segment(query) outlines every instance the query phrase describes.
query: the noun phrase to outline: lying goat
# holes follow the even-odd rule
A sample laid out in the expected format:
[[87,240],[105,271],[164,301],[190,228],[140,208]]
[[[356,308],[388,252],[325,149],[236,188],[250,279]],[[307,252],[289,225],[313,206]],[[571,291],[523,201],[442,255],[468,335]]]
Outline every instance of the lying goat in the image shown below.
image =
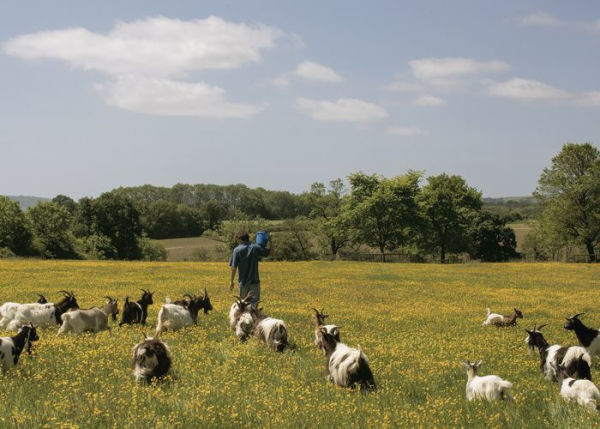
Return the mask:
[[262,308],[258,309],[250,306],[250,310],[254,328],[253,329],[253,334],[268,345],[272,349],[281,352],[288,346],[287,329],[283,320],[272,318],[266,315],[262,312]]
[[491,312],[491,310],[487,307],[487,316],[486,320],[482,324],[482,326],[488,326],[492,325],[498,327],[517,326],[516,318],[523,318],[522,312],[516,308],[514,308],[514,313],[509,316],[505,316]]
[[236,300],[231,306],[229,314],[229,323],[236,336],[242,341],[244,341],[252,334],[254,323],[250,310],[252,298],[252,296],[249,292],[244,299],[236,295]]
[[326,370],[328,375],[328,379],[338,386],[353,388],[356,384],[360,385],[361,392],[376,390],[376,385],[366,356],[360,348],[351,348],[335,339],[325,328],[321,328],[322,342],[326,357]]
[[513,386],[509,381],[504,380],[497,375],[478,376],[477,371],[482,363],[481,359],[477,362],[461,362],[462,366],[466,369],[468,379],[466,386],[466,397],[469,402],[475,399],[486,399],[487,401],[502,400],[506,399],[511,400],[513,399],[509,391]]
[[168,302],[162,305],[161,309],[159,310],[156,331],[156,337],[162,332],[167,330],[171,330],[175,331],[196,323],[199,310],[203,308],[204,314],[213,309],[206,288],[201,297],[187,294],[183,296],[189,297],[189,300],[185,300],[183,304],[176,304],[183,301],[177,301],[173,303]]
[[598,407],[600,404],[600,391],[596,385],[589,380],[583,379],[577,379],[568,375],[568,371],[562,364],[557,367],[554,367],[556,373],[561,395],[565,400],[569,401],[574,399],[579,404],[588,408],[593,411],[597,411]]
[[145,340],[137,344],[133,349],[133,356],[131,364],[135,377],[137,381],[148,382],[155,378],[159,379],[167,375],[171,366],[171,356],[169,348],[166,343],[157,338],[146,337]]
[[58,334],[63,334],[71,332],[79,334],[85,331],[90,331],[96,333],[103,330],[110,329],[108,325],[108,316],[112,316],[113,322],[116,321],[118,312],[118,305],[116,300],[106,295],[108,302],[101,307],[96,307],[82,310],[82,309],[72,311],[65,313],[61,316],[62,324]]
[[149,305],[153,304],[153,292],[150,292],[144,289],[140,289],[143,293],[139,301],[133,302],[129,301],[129,297],[126,297],[123,307],[122,317],[118,327],[120,327],[124,324],[138,324],[145,325],[148,312],[147,311]]
[[565,329],[574,331],[581,345],[592,355],[600,355],[600,331],[585,326],[579,319],[578,317],[586,313],[578,313],[566,319],[567,321],[564,327]]
[[5,371],[17,365],[20,356],[25,347],[27,347],[28,353],[31,354],[31,342],[39,340],[35,327],[31,324],[28,325],[21,327],[16,335],[12,337],[0,337],[0,365],[3,371]]
[[79,308],[78,304],[73,292],[63,291],[59,291],[64,294],[64,298],[56,304],[50,303],[41,304],[37,303],[26,304],[10,303],[3,304],[0,308],[0,329],[4,329],[14,331],[18,330],[21,326],[31,323],[38,327],[44,328],[54,324],[60,324],[62,314],[69,310]]
[[540,358],[540,368],[546,379],[554,382],[557,378],[555,368],[563,364],[568,375],[571,376],[578,372],[579,378],[591,379],[591,370],[592,358],[585,348],[577,346],[564,347],[560,345],[555,345],[549,346],[541,331],[545,324],[537,328],[534,326],[533,330],[525,330],[528,334],[525,341],[531,351],[537,346]]
[[315,327],[315,347],[322,349],[322,339],[321,328],[325,328],[329,334],[331,334],[336,340],[336,341],[340,342],[339,330],[339,326],[334,325],[330,324],[326,325],[325,320],[329,315],[323,313],[323,309],[320,311],[314,308],[312,309],[315,313],[314,317]]

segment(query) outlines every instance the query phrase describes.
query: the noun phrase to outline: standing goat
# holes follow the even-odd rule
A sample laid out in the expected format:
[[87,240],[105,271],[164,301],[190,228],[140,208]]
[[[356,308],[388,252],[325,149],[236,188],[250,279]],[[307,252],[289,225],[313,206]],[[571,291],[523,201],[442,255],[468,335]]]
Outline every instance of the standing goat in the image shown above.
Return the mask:
[[22,304],[14,303],[5,303],[0,308],[0,329],[4,329],[14,331],[27,324],[32,322],[35,326],[44,328],[54,324],[61,324],[61,315],[71,309],[78,309],[79,307],[76,299],[72,291],[70,292],[62,290],[60,292],[64,294],[64,298],[56,304],[52,303],[39,304],[39,303]]
[[565,329],[574,331],[580,343],[592,356],[600,354],[600,331],[585,326],[579,319],[578,317],[586,313],[578,313],[566,319],[567,321],[564,327]]
[[141,325],[145,325],[148,312],[147,311],[149,305],[153,304],[153,296],[154,292],[150,292],[144,289],[140,289],[143,293],[141,297],[138,301],[134,302],[129,301],[129,297],[126,297],[123,307],[122,317],[118,327],[120,327],[124,324],[133,324],[140,323]]
[[510,394],[509,390],[513,387],[512,383],[503,379],[496,375],[478,376],[477,371],[483,362],[480,360],[477,362],[461,362],[462,366],[466,369],[468,379],[466,386],[466,397],[469,402],[475,399],[486,399],[487,401],[502,400],[506,399],[513,400],[513,398]]
[[577,346],[564,347],[560,345],[555,345],[549,346],[540,330],[546,325],[544,324],[537,328],[534,326],[533,330],[525,330],[528,334],[525,341],[531,351],[537,346],[540,358],[540,368],[546,379],[553,381],[557,380],[556,369],[559,365],[563,365],[570,376],[578,372],[579,378],[591,379],[591,369],[592,360],[591,356],[583,347]]
[[482,324],[482,326],[488,326],[492,325],[498,327],[517,326],[516,318],[523,318],[522,312],[516,308],[513,309],[514,311],[512,315],[508,316],[504,316],[496,313],[492,313],[488,307],[487,309],[487,316],[486,320]]
[[229,320],[230,326],[236,335],[241,341],[245,341],[252,334],[254,323],[250,310],[252,297],[251,293],[249,293],[243,298],[235,296],[236,300],[231,306],[229,314]]
[[262,308],[258,309],[251,306],[250,310],[254,326],[253,330],[253,334],[266,343],[271,349],[282,352],[288,344],[287,328],[283,320],[273,318],[266,315],[262,312]]
[[20,355],[26,346],[29,354],[31,354],[31,342],[39,340],[35,327],[31,324],[28,325],[21,327],[16,335],[12,337],[0,337],[0,365],[3,371],[3,372],[17,365]]
[[[204,314],[213,309],[206,289],[205,288],[201,297],[194,295],[187,294],[183,296],[190,298],[189,300],[181,301],[177,301],[173,303],[168,302],[162,305],[161,309],[159,310],[156,331],[156,336],[166,330],[171,330],[175,331],[196,323],[199,310],[203,308]],[[176,304],[180,302],[183,304]]]
[[64,334],[70,332],[79,334],[85,331],[90,331],[96,333],[103,330],[110,329],[108,325],[108,316],[112,316],[113,322],[116,321],[116,317],[118,313],[118,306],[117,301],[109,296],[106,296],[108,302],[101,307],[95,307],[83,310],[83,309],[76,310],[65,313],[61,316],[62,324],[58,334]]
[[562,365],[554,368],[556,373],[561,395],[565,400],[569,401],[575,399],[579,404],[588,408],[593,411],[597,411],[598,407],[600,404],[600,391],[596,385],[589,380],[583,379],[576,379],[568,375],[567,369]]
[[316,348],[323,349],[322,344],[322,339],[321,328],[325,328],[329,334],[330,334],[334,337],[336,341],[340,342],[339,330],[339,326],[331,324],[325,325],[325,319],[330,316],[323,313],[323,309],[320,311],[314,308],[312,309],[315,313],[314,317],[315,327],[315,339],[314,343]]
[[372,372],[368,364],[368,359],[360,347],[356,348],[350,348],[345,344],[338,341],[323,327],[321,328],[322,340],[322,346],[326,356],[326,370],[328,375],[328,379],[338,386],[352,388],[359,383],[361,392],[372,391],[376,390],[376,386]]
[[142,382],[148,382],[155,378],[159,379],[167,375],[170,369],[172,361],[169,348],[166,343],[157,338],[147,337],[143,341],[134,346],[133,351],[133,355],[131,364],[136,380]]

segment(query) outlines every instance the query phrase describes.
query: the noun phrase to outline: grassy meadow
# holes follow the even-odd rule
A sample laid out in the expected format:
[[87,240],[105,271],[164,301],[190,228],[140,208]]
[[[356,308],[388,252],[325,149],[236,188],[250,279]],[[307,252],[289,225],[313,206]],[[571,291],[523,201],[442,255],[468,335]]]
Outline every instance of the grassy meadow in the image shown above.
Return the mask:
[[[170,263],[0,260],[0,301],[33,302],[41,292],[51,301],[59,298],[58,289],[73,289],[82,308],[101,304],[103,295],[114,295],[121,304],[126,295],[139,298],[139,287],[155,291],[155,304],[149,308],[149,327],[132,326],[96,334],[56,337],[57,328],[42,330],[31,357],[24,353],[15,371],[0,376],[0,427],[287,427],[597,427],[600,418],[575,404],[565,403],[559,395],[557,385],[544,380],[539,370],[539,357],[526,351],[524,327],[548,322],[544,332],[549,343],[576,344],[574,333],[563,330],[564,317],[576,312],[588,312],[582,319],[591,326],[600,327],[600,265],[550,264],[474,264],[452,265],[380,264],[341,262],[263,263],[261,267],[263,305],[266,313],[286,320],[293,349],[278,355],[254,340],[241,345],[228,327],[227,314],[232,298],[228,286],[228,267],[222,263]],[[160,384],[141,385],[134,382],[129,365],[133,345],[142,340],[142,331],[152,332],[160,302],[187,292],[198,292],[207,287],[215,310],[207,316],[200,314],[197,326],[163,336],[173,355],[173,375]],[[324,307],[330,322],[341,325],[342,340],[351,346],[360,345],[368,357],[380,390],[367,395],[333,386],[324,378],[325,358],[313,347],[314,334],[310,307]],[[466,375],[458,361],[466,359],[483,359],[480,375],[497,374],[513,383],[514,402],[468,403],[465,398]],[[507,314],[517,305],[525,315],[518,328],[482,328],[486,307]],[[600,365],[595,361],[592,370],[594,380],[600,380]]]

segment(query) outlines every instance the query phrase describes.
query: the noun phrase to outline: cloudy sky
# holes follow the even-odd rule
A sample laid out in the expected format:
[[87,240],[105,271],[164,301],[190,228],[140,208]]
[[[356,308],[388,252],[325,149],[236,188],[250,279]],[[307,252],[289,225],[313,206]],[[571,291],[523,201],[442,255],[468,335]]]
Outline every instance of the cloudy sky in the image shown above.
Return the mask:
[[566,141],[600,143],[600,2],[590,1],[310,1],[96,1],[22,1],[0,3],[0,194],[46,196],[96,196],[115,187],[147,184],[170,186],[177,183],[244,183],[249,186],[303,192],[315,181],[328,181],[358,171],[394,176],[415,168],[431,175],[443,172],[461,175],[486,196],[527,195],[534,190],[541,171]]

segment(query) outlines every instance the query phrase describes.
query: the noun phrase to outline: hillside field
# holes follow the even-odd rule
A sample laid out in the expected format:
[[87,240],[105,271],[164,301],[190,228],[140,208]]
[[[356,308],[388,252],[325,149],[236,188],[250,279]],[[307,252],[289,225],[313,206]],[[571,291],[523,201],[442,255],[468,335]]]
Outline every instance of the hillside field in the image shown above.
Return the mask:
[[[42,330],[31,357],[24,353],[15,371],[0,375],[0,427],[321,427],[598,427],[599,418],[576,404],[563,402],[556,385],[544,380],[539,370],[539,355],[527,353],[524,328],[547,322],[544,332],[549,343],[576,344],[575,334],[563,329],[565,317],[576,312],[587,312],[582,321],[593,327],[600,327],[600,265],[568,264],[461,264],[457,265],[389,264],[341,262],[263,263],[261,269],[263,303],[266,314],[285,319],[294,348],[278,355],[253,339],[244,345],[237,341],[228,327],[227,313],[233,299],[228,287],[228,266],[223,263],[172,263],[0,260],[0,301],[33,302],[41,292],[51,300],[59,299],[58,289],[73,290],[82,308],[102,304],[104,295],[113,295],[122,303],[126,295],[139,298],[140,287],[155,291],[155,304],[149,308],[149,327],[115,327],[112,332],[56,337],[57,328]],[[142,385],[135,383],[129,365],[133,346],[142,339],[142,332],[152,333],[160,301],[189,292],[198,293],[206,286],[215,310],[206,316],[201,314],[196,327],[163,336],[173,355],[173,375],[160,384]],[[335,387],[324,379],[325,358],[315,347],[311,307],[323,308],[331,316],[327,322],[341,325],[341,339],[350,346],[360,345],[369,358],[379,390],[371,395]],[[483,359],[480,375],[497,374],[513,383],[514,402],[490,403],[465,401],[466,375],[458,361]],[[482,328],[486,307],[507,315],[515,305],[525,314],[518,328]],[[594,361],[592,373],[595,380],[600,380],[599,364]]]

